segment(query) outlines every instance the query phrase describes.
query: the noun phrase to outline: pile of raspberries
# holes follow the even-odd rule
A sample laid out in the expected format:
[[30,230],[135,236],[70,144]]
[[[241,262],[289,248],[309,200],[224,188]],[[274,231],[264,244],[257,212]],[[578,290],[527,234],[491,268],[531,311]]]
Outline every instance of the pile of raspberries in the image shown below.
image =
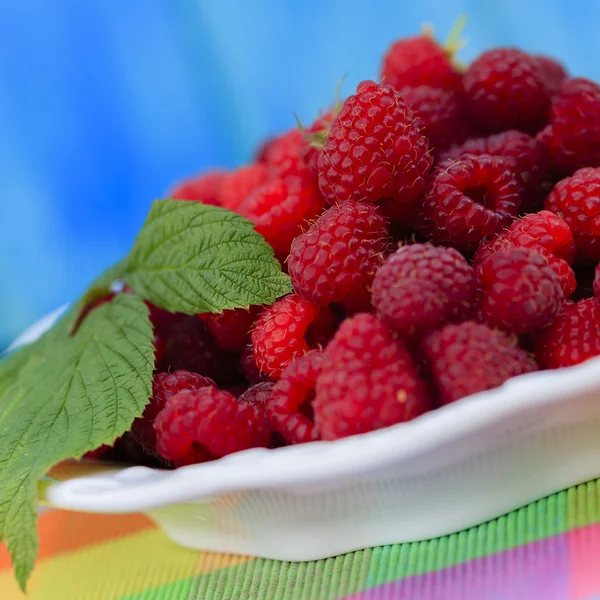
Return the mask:
[[553,59],[512,48],[498,48],[484,52],[468,67],[458,68],[449,49],[425,34],[395,42],[383,58],[380,82],[362,81],[354,94],[323,113],[311,126],[291,129],[263,144],[252,163],[230,171],[210,171],[183,182],[171,192],[174,198],[221,206],[248,218],[269,243],[292,281],[294,292],[269,305],[191,316],[150,308],[155,332],[156,360],[152,399],[127,436],[128,446],[169,467],[208,461],[252,447],[270,448],[319,440],[334,440],[408,421],[430,410],[502,384],[511,377],[538,370],[568,367],[600,354],[600,118],[600,86],[584,78],[573,78]]

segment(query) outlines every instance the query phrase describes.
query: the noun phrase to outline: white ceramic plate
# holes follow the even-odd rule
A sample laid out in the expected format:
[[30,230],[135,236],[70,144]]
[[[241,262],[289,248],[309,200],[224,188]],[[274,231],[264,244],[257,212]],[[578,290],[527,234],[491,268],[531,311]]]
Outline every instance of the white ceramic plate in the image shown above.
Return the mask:
[[[273,450],[256,449],[235,454],[215,462],[166,471],[135,467],[73,479],[45,487],[46,500],[57,508],[100,513],[144,512],[157,522],[172,539],[183,546],[286,560],[313,560],[365,547],[425,539],[450,533],[486,521],[563,488],[600,476],[600,357],[568,369],[535,373],[512,379],[499,388],[472,396],[407,423],[334,442],[319,442]],[[47,321],[33,332],[38,334],[52,322]]]

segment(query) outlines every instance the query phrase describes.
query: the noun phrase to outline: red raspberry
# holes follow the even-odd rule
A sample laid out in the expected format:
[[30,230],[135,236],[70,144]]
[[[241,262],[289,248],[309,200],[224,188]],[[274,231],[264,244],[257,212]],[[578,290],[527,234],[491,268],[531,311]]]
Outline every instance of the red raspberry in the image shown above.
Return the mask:
[[538,370],[537,366],[527,353],[517,345],[516,338],[498,330],[493,330],[485,325],[468,321],[460,324],[452,324],[430,333],[421,341],[420,348],[426,360],[427,369],[437,390],[439,404],[445,405],[476,393],[497,387],[512,377]]
[[577,249],[577,258],[583,261],[600,261],[600,168],[585,168],[579,170],[572,176],[558,182],[546,200],[544,208],[557,214],[570,226]]
[[557,173],[568,176],[578,169],[586,167],[600,167],[600,86],[594,82],[581,78],[575,78],[566,81],[555,98],[552,106],[551,127],[543,133],[542,139],[546,142],[553,162],[553,166]]
[[423,85],[452,90],[461,89],[461,77],[454,69],[452,62],[452,54],[428,34],[396,41],[388,50],[383,59],[381,76],[384,83],[398,89],[407,86],[419,86]]
[[527,215],[513,222],[508,229],[497,234],[492,239],[482,241],[473,257],[472,265],[477,268],[493,253],[499,250],[514,247],[521,247],[528,248],[544,255],[550,265],[559,277],[565,298],[569,296],[574,292],[576,285],[575,275],[568,264],[574,259],[575,249],[572,233],[568,225],[559,217],[549,211],[543,211]]
[[504,160],[497,157],[464,155],[458,159],[449,159],[441,162],[435,171],[425,192],[420,227],[423,232],[437,242],[451,244],[465,251],[474,250],[481,239],[492,235],[510,224],[513,218],[517,216],[521,201],[520,186]]
[[321,373],[323,361],[323,356],[320,351],[314,350],[302,356],[295,358],[284,370],[279,380],[274,386],[266,407],[272,428],[281,434],[287,442],[292,444],[309,442],[321,439],[315,426],[312,406],[317,378]]
[[520,50],[512,48],[497,48],[482,53],[469,67],[463,78],[464,87],[472,116],[482,129],[491,133],[511,129],[515,129],[529,133],[536,133],[548,123],[551,105],[551,97],[545,82],[545,71],[536,58]]
[[240,357],[241,369],[246,380],[251,383],[258,383],[268,381],[270,381],[268,375],[261,372],[256,364],[251,345],[243,350]]
[[463,96],[459,91],[425,86],[418,87],[404,87],[399,90],[400,95],[419,119],[425,133],[429,140],[431,149],[436,156],[454,144],[460,144],[470,136],[471,129],[466,114]]
[[309,139],[313,138],[313,143],[308,144],[305,148],[304,153],[304,160],[307,165],[312,176],[318,181],[318,160],[321,153],[321,146],[325,143],[329,131],[333,122],[339,111],[340,107],[336,103],[335,107],[320,115],[306,131],[304,136]]
[[265,150],[264,161],[274,172],[278,177],[283,178],[294,176],[300,176],[305,177],[307,172],[308,167],[304,159],[305,152],[309,144],[300,130],[296,128],[291,130],[270,141],[268,148]]
[[363,299],[363,295],[370,285],[377,269],[383,261],[390,242],[387,231],[387,224],[376,206],[346,201],[327,210],[307,231],[296,238],[292,243],[288,260],[288,269],[295,291],[304,298],[320,305],[326,305],[332,302],[346,302],[358,299]]
[[208,329],[207,325],[194,316],[181,314],[173,315],[171,323],[164,327],[157,326],[155,330],[165,348],[160,359],[156,361],[156,371],[171,372],[177,370],[184,370],[210,377],[219,383],[224,383],[232,379],[231,364],[232,357],[220,349]]
[[385,264],[378,270],[373,283],[372,301],[382,319],[403,336],[412,336],[434,329],[447,322],[459,321],[467,317],[471,311],[476,285],[476,278],[474,270],[457,250],[424,244],[415,244],[402,247],[389,257]]
[[250,330],[262,308],[258,306],[251,306],[248,310],[237,308],[238,309],[225,310],[221,313],[215,314],[207,313],[199,314],[198,317],[207,324],[209,330],[216,340],[220,348],[224,350],[241,351],[249,344]]
[[535,352],[536,358],[541,368],[552,369],[575,365],[600,354],[600,301],[595,297],[580,300],[576,303],[569,300],[564,303],[561,311],[551,326],[539,332],[535,338]]
[[425,186],[426,176],[432,165],[432,158],[428,143],[408,106],[391,87],[381,86],[372,81],[364,81],[357,87],[357,93],[346,100],[332,124],[318,160],[319,186],[324,199],[330,204],[345,200],[366,201],[374,202],[383,198],[394,198],[398,203],[406,202],[420,194]]
[[316,425],[323,439],[331,440],[370,431],[412,419],[427,411],[430,407],[425,384],[418,376],[412,357],[404,345],[373,315],[363,313],[350,318],[343,322],[333,339],[325,350],[322,371],[317,380],[316,397],[313,403]]
[[198,390],[188,390],[177,393],[168,400],[163,410],[157,415],[154,426],[157,437],[157,449],[163,457],[178,466],[200,462],[225,456],[232,453],[256,447],[269,447],[270,431],[266,414],[258,407],[244,402],[240,402],[230,393],[211,387],[205,387]]
[[82,457],[84,459],[96,460],[104,458],[107,458],[112,449],[112,447],[108,445],[102,445],[97,448],[89,451],[85,453]]
[[237,212],[254,223],[256,231],[264,236],[279,257],[285,258],[289,251],[291,242],[301,231],[308,221],[316,218],[325,208],[317,187],[305,174],[301,177],[289,177],[285,179],[275,179],[267,182],[259,187],[238,206]]
[[492,327],[497,327],[509,332],[520,333],[527,333],[550,324],[559,312],[564,299],[558,276],[541,254],[527,248],[510,247],[491,254],[480,266],[477,272],[479,283],[481,287],[481,301],[479,307],[482,320]]
[[595,271],[593,283],[593,291],[594,295],[598,298],[600,298],[600,263],[596,266]]
[[485,137],[470,139],[460,146],[456,146],[444,154],[444,158],[458,158],[465,154],[480,156],[485,154],[502,158],[508,162],[513,170],[517,180],[521,184],[523,196],[522,212],[528,212],[534,210],[542,203],[546,193],[545,187],[549,171],[548,161],[544,144],[539,140],[519,131],[513,130]]
[[564,66],[556,60],[550,57],[543,55],[536,55],[535,57],[542,68],[545,86],[549,90],[551,94],[557,93],[568,76]]
[[179,370],[172,373],[156,373],[153,378],[152,385],[152,395],[141,417],[135,419],[131,428],[131,432],[135,440],[150,454],[156,454],[156,436],[153,426],[154,421],[159,412],[164,408],[167,401],[178,392],[185,390],[197,390],[207,386],[216,387],[215,382],[208,378],[183,370]]
[[183,181],[175,186],[170,195],[174,199],[197,201],[201,201],[205,204],[215,205],[219,205],[219,195],[221,187],[228,175],[223,171],[216,170],[212,171],[208,171],[198,176]]
[[276,302],[272,307],[265,310],[259,317],[251,334],[254,356],[259,369],[275,380],[279,378],[283,370],[292,359],[307,352],[309,347],[305,337],[307,328],[319,315],[318,307],[295,294],[291,294]]
[[273,387],[275,383],[271,381],[265,381],[256,384],[247,389],[238,399],[238,401],[242,401],[254,405],[265,408],[268,400],[269,400],[272,394]]
[[228,174],[222,183],[219,192],[218,200],[220,205],[225,208],[235,211],[240,204],[257,188],[268,180],[269,176],[269,170],[267,166],[261,163],[256,163],[241,167]]

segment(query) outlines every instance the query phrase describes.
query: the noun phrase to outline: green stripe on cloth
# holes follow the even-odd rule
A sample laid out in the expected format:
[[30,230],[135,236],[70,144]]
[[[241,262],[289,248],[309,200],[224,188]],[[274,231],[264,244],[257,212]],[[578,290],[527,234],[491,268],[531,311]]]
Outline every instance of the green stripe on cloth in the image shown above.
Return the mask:
[[547,497],[492,521],[459,533],[434,540],[373,548],[324,560],[305,563],[292,563],[260,559],[205,573],[120,599],[125,600],[234,600],[240,599],[299,600],[334,600],[388,582],[442,569],[474,559],[491,555],[600,521],[600,479]]

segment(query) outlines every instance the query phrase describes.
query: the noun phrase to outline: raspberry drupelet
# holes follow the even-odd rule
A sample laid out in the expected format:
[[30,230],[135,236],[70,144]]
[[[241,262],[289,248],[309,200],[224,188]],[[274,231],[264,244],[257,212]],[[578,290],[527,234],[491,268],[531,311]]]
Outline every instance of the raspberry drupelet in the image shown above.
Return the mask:
[[383,261],[389,249],[391,241],[388,234],[387,223],[376,205],[346,201],[330,208],[303,234],[297,237],[292,243],[288,260],[288,270],[296,293],[316,304],[324,306],[333,302],[350,303],[352,307],[369,306],[368,291],[376,271]]
[[316,425],[323,439],[332,440],[377,429],[412,419],[429,410],[430,403],[425,384],[420,378],[411,355],[402,342],[395,338],[383,323],[373,315],[362,313],[350,318],[343,322],[324,352],[324,361],[321,374],[317,378],[316,397],[313,403]]
[[482,131],[492,133],[513,129],[535,134],[549,122],[551,103],[551,94],[546,85],[546,71],[535,57],[515,48],[497,48],[482,53],[469,67],[463,78],[463,82],[468,104],[472,115]]
[[426,177],[432,165],[432,156],[427,140],[411,110],[397,92],[390,87],[370,81],[364,81],[358,85],[356,94],[351,96],[344,102],[329,131],[327,139],[318,157],[319,186],[324,199],[330,205],[346,200],[374,202],[383,198],[391,198],[400,203],[407,202],[421,193],[426,183]]
[[498,330],[491,329],[487,326],[469,320],[460,324],[450,324],[425,336],[419,345],[425,359],[425,369],[430,375],[434,383],[439,401],[443,405],[451,403],[473,394],[497,387],[512,377],[538,370],[535,361],[522,349],[518,346],[516,338]]
[[558,276],[543,255],[527,248],[513,247],[499,250],[491,254],[479,267],[477,273],[479,285],[480,302],[478,307],[482,321],[492,327],[496,327],[512,333],[529,333],[552,323],[562,306],[564,297]]
[[410,337],[427,332],[449,322],[456,322],[468,317],[472,309],[476,285],[476,278],[474,270],[457,250],[425,244],[413,244],[402,247],[390,256],[377,273],[373,283],[372,302],[383,321],[404,337]]
[[521,201],[521,188],[506,161],[502,158],[485,155],[481,156],[464,155],[457,159],[448,159],[440,163],[435,170],[425,191],[419,226],[420,231],[437,243],[452,245],[465,252],[474,251],[481,240],[507,227],[518,214]]
[[318,377],[322,371],[323,356],[320,350],[312,350],[306,354],[295,358],[283,371],[280,378],[273,387],[270,396],[267,400],[266,408],[272,429],[279,432],[289,444],[295,444],[318,440],[320,436],[314,422],[312,403],[314,399],[316,382]]

